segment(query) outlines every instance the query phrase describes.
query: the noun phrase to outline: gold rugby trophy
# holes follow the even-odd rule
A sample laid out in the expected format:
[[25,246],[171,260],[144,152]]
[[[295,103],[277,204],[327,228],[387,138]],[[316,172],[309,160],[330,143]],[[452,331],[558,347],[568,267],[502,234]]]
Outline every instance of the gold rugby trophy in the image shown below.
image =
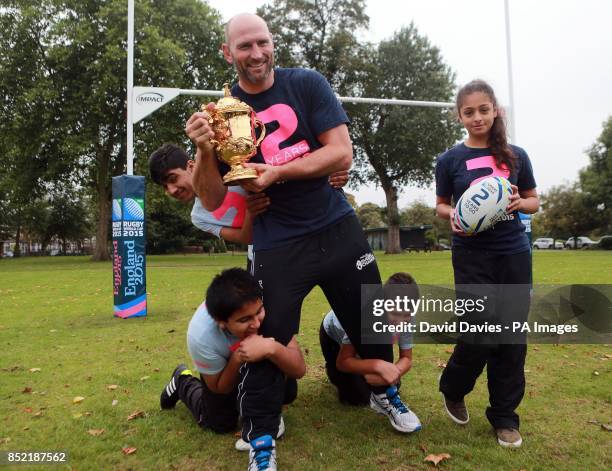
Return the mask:
[[[223,181],[226,186],[238,185],[242,180],[255,179],[258,175],[254,169],[243,167],[245,163],[257,152],[257,147],[265,136],[265,124],[255,117],[255,113],[250,106],[231,95],[227,82],[224,86],[224,97],[217,102],[215,109],[211,111],[207,110],[204,104],[201,109],[209,114],[209,123],[215,135],[211,142],[215,149],[218,159],[230,166],[230,171],[224,175]],[[255,131],[257,127],[261,127],[260,136],[256,138]]]

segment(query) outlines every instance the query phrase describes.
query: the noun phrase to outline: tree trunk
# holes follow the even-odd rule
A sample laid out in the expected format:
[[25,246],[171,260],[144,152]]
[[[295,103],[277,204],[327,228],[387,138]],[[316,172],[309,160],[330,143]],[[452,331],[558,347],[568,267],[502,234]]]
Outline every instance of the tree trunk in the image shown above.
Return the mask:
[[383,189],[385,193],[387,205],[388,233],[387,249],[385,253],[390,254],[397,254],[402,252],[400,241],[399,217],[397,189],[391,184],[384,184]]
[[97,222],[96,239],[96,244],[92,260],[97,261],[106,261],[110,260],[110,255],[108,247],[108,231],[110,215],[110,189],[107,181],[110,156],[102,152],[98,154],[99,162],[96,186],[97,186],[98,209],[97,214],[98,218]]
[[[125,135],[125,131],[118,135],[121,120],[123,116],[124,103],[121,101],[120,106],[113,115],[115,118],[111,123],[106,142],[101,144],[96,156],[98,163],[96,184],[98,201],[98,215],[96,235],[96,243],[92,260],[97,261],[110,261],[109,242],[108,238],[111,213],[111,205],[112,191],[111,176],[119,174],[123,167],[123,163],[120,157],[125,155],[126,149],[126,141],[120,137]],[[118,138],[120,141],[119,157],[115,160],[113,167],[113,151]]]
[[110,256],[108,248],[108,220],[110,216],[110,206],[109,201],[110,197],[110,193],[107,188],[102,189],[98,187],[98,216],[96,236],[96,243],[94,253],[92,259],[95,261],[106,261],[110,260]]

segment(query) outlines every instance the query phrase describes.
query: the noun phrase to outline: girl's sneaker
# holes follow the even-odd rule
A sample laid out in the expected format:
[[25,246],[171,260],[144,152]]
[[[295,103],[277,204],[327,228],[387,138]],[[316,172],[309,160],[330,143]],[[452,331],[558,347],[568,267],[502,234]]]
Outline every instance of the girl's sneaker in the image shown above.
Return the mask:
[[495,430],[497,437],[498,442],[502,447],[511,448],[517,448],[521,446],[522,442],[522,437],[517,429],[509,428],[501,428]]

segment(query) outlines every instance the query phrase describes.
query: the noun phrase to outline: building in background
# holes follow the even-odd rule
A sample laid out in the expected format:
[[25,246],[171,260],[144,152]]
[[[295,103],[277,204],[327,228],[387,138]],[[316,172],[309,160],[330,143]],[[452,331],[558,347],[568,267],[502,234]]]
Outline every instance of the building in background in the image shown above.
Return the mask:
[[[420,225],[416,226],[400,226],[400,246],[402,250],[432,250],[430,242],[426,240],[426,231],[433,229],[431,225]],[[380,250],[385,251],[387,247],[387,241],[388,227],[381,227],[379,228],[372,228],[364,230],[369,243],[372,250]]]

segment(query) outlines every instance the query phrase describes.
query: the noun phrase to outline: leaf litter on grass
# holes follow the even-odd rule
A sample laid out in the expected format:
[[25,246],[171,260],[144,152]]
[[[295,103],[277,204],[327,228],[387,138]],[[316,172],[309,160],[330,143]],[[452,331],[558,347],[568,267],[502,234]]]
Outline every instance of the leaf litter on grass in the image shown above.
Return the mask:
[[450,459],[451,455],[447,453],[442,453],[440,454],[431,454],[427,455],[424,459],[425,462],[430,462],[434,464],[437,467],[440,462],[446,459]]
[[145,416],[145,412],[141,410],[139,410],[132,412],[127,418],[128,422],[129,421],[139,418],[144,418]]

